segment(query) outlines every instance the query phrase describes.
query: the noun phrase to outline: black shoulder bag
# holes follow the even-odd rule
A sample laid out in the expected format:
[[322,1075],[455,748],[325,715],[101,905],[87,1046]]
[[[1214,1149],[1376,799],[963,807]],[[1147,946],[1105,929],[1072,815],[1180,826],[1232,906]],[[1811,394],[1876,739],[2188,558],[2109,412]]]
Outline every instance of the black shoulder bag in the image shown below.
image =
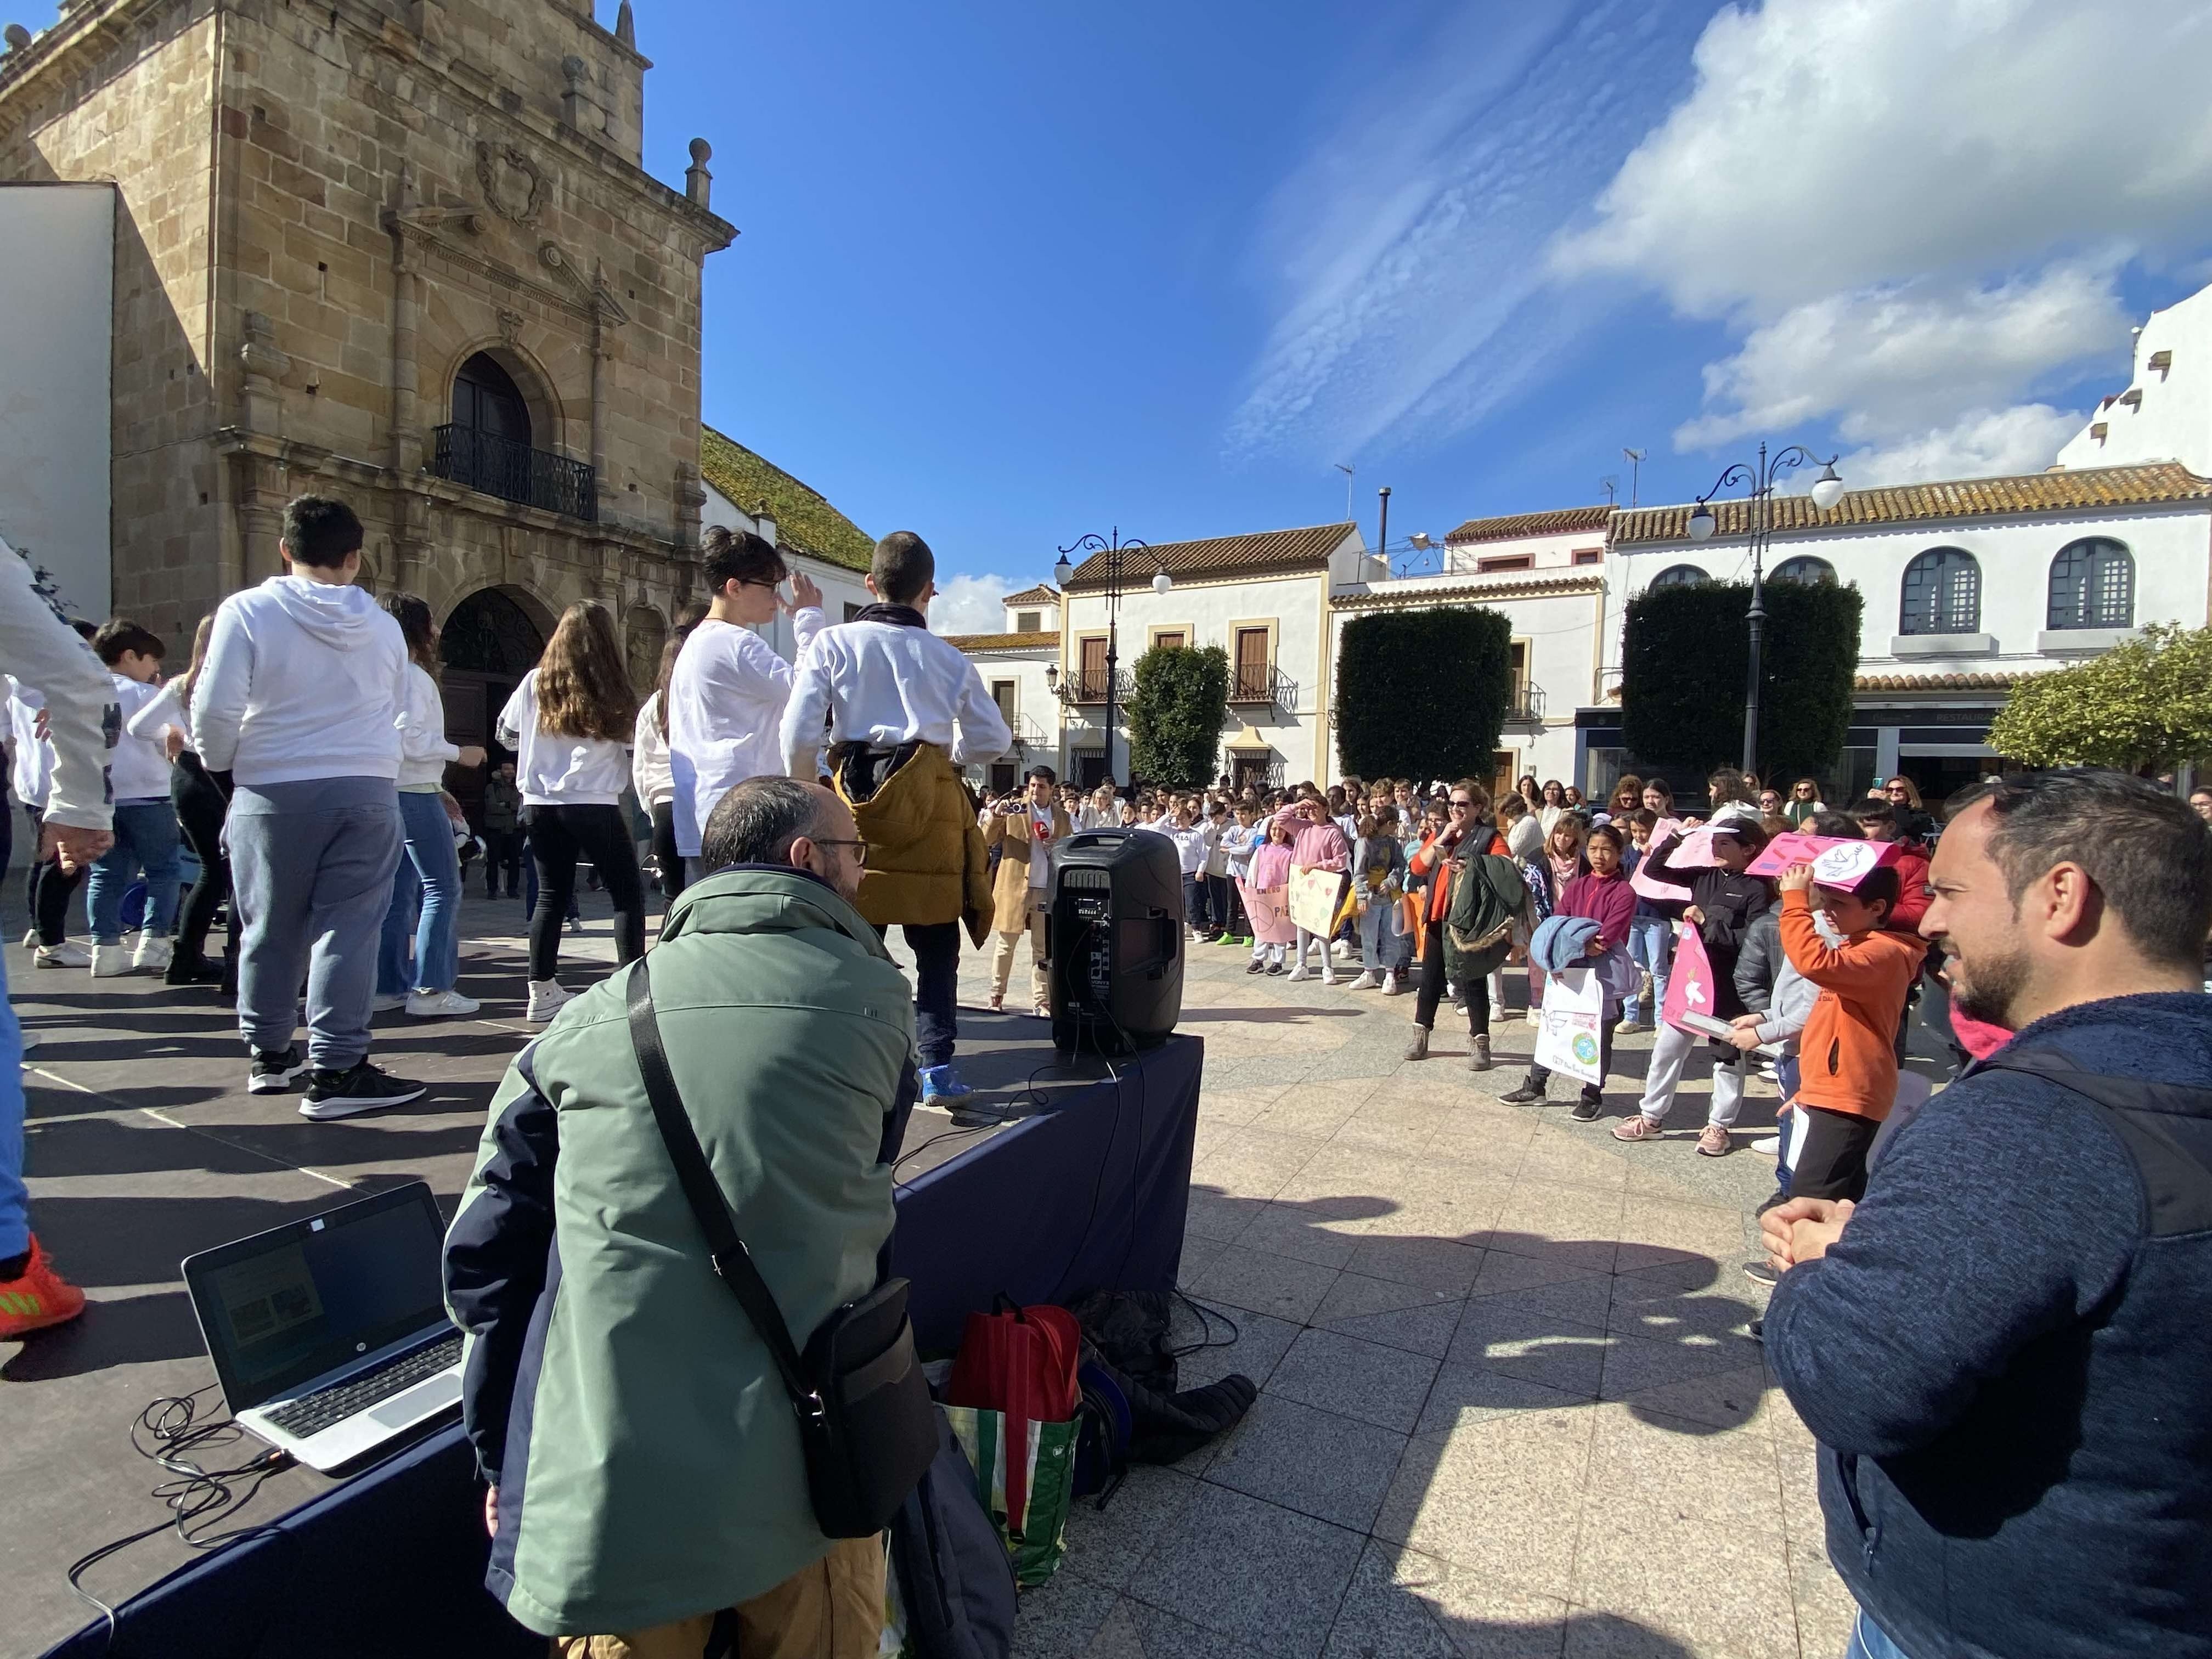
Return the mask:
[[630,971],[627,1004],[632,1042],[653,1115],[690,1208],[705,1237],[714,1269],[737,1298],[771,1354],[796,1413],[816,1521],[828,1538],[860,1538],[884,1530],[939,1450],[937,1413],[915,1352],[907,1310],[908,1281],[889,1278],[868,1295],[831,1313],[811,1338],[802,1358],[782,1315],[738,1232],[726,1200],[711,1171],[670,1071],[653,1003],[646,962],[640,960]]

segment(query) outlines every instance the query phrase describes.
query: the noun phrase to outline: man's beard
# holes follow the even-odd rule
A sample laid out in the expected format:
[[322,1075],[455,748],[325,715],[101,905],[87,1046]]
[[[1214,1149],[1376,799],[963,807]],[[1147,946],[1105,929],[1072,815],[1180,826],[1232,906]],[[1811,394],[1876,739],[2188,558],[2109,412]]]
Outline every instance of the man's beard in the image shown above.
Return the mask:
[[2027,958],[2025,951],[2017,950],[1978,960],[1962,987],[1959,977],[1964,965],[1952,941],[1947,938],[1942,942],[1953,963],[1948,971],[1952,983],[1954,1007],[1972,1018],[2007,1030],[2017,1030],[2011,1013],[2027,978]]

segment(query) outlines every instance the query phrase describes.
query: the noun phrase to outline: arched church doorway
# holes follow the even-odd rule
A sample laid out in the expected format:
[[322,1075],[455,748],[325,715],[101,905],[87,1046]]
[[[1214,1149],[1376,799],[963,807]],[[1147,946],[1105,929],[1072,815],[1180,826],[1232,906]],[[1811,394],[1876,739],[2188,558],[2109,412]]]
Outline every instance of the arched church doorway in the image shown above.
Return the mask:
[[[497,743],[492,732],[498,715],[524,674],[536,665],[550,627],[534,600],[514,590],[492,587],[471,594],[454,609],[441,629],[441,684],[448,739],[459,745],[480,744],[488,750],[492,768],[514,760],[513,751]],[[465,775],[456,793],[474,826],[481,827],[482,788],[486,772]]]

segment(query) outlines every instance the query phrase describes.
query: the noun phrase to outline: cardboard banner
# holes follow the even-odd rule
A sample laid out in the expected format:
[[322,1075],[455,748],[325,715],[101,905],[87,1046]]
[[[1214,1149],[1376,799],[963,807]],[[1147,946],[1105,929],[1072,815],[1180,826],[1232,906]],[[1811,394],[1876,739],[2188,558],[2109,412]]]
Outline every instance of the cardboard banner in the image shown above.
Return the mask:
[[1777,836],[1747,868],[1746,873],[1767,878],[1777,877],[1790,866],[1799,863],[1812,865],[1815,884],[1849,891],[1856,889],[1872,869],[1895,860],[1897,844],[1813,836],[1797,831]]
[[1701,1030],[1686,1017],[1694,1015],[1708,1020],[1713,1019],[1716,995],[1712,968],[1697,927],[1686,922],[1677,922],[1674,959],[1668,975],[1668,991],[1660,1015],[1668,1024],[1693,1035],[1711,1035],[1710,1028]]
[[1559,1076],[1591,1085],[1601,1083],[1600,1034],[1602,1023],[1603,990],[1594,970],[1583,968],[1562,969],[1547,977],[1540,1017],[1540,1027],[1534,1055],[1534,1063]]
[[1349,876],[1342,872],[1293,867],[1288,884],[1288,910],[1295,926],[1325,939],[1334,933],[1340,905],[1349,888]]

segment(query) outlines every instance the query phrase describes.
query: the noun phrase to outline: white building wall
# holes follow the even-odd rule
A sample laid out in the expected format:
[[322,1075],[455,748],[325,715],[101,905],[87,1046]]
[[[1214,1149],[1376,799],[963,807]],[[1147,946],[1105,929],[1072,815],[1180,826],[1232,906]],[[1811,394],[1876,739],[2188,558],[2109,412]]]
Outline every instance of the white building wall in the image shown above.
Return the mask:
[[[1120,606],[1119,660],[1126,675],[1163,631],[1181,631],[1189,646],[1223,647],[1235,670],[1235,633],[1239,627],[1268,626],[1274,633],[1273,663],[1297,685],[1292,708],[1232,705],[1224,732],[1224,743],[1249,725],[1268,741],[1288,782],[1324,779],[1333,762],[1325,718],[1328,578],[1319,571],[1280,577],[1241,577],[1227,580],[1181,577],[1165,596],[1155,593],[1142,574],[1132,568],[1133,592],[1125,592]],[[1064,596],[1061,668],[1072,676],[1081,668],[1081,639],[1108,632],[1108,606],[1103,594],[1080,592]],[[1069,707],[1064,749],[1071,768],[1075,751],[1101,748],[1102,705]],[[1117,782],[1127,782],[1127,723],[1118,710],[1113,763]]]
[[[864,574],[808,555],[787,544],[781,547],[792,570],[804,572],[822,588],[826,620],[833,623],[845,620],[849,610],[861,608],[874,601],[864,584]],[[704,484],[706,497],[702,511],[702,529],[715,526],[758,532],[756,520],[710,483]],[[790,618],[780,612],[774,620],[754,629],[787,660],[796,659],[796,640]]]
[[60,601],[75,616],[105,620],[112,607],[110,466],[114,190],[111,185],[24,184],[0,185],[0,534],[55,580]]
[[[1013,684],[1012,726],[1017,746],[1004,757],[1002,764],[1013,767],[1017,776],[1034,764],[1048,764],[1063,777],[1068,771],[1060,732],[1060,708],[1048,671],[1056,668],[1059,660],[1055,641],[1042,647],[1018,650],[971,650],[967,653],[988,691],[1003,681]],[[970,777],[981,784],[991,779],[988,764],[969,768]]]
[[[2059,466],[2085,468],[2176,459],[2199,476],[2212,476],[2212,286],[2162,311],[2153,313],[2137,337],[2130,386],[2104,399],[2081,431],[2058,452]],[[2162,353],[2167,360],[2162,367],[2152,366]]]
[[[2129,546],[2135,562],[2135,625],[2154,621],[2205,626],[2212,595],[2212,511],[2198,501],[2178,507],[2146,507],[2014,518],[1981,518],[1776,536],[1769,545],[1767,569],[1803,555],[1823,558],[1866,597],[1859,668],[1863,675],[2021,672],[2059,667],[2113,645],[2125,634],[2097,630],[2046,631],[2049,584],[2053,559],[2069,544],[2087,537],[2109,537]],[[1901,634],[1902,588],[1907,566],[1921,551],[1948,545],[1972,553],[1980,567],[1980,628],[1971,635],[1911,637]],[[1626,604],[1664,570],[1686,562],[1720,580],[1748,579],[1748,550],[1740,540],[1640,544],[1615,549],[1610,556],[1605,688],[1617,684]]]
[[1531,559],[1531,568],[1540,572],[1574,568],[1574,556],[1578,552],[1601,554],[1607,537],[1603,527],[1539,536],[1527,536],[1447,544],[1444,564],[1447,574],[1475,574],[1485,562],[1527,556]]

